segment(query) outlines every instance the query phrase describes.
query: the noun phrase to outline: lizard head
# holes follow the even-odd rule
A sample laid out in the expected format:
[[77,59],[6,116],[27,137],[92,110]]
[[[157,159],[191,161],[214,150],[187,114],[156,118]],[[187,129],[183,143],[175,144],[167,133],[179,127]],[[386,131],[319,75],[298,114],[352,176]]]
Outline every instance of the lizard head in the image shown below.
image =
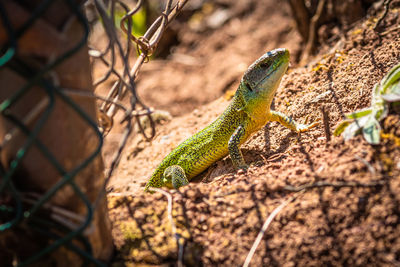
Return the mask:
[[255,101],[264,101],[268,109],[277,88],[278,88],[281,79],[287,70],[289,63],[289,51],[284,48],[278,48],[266,53],[252,64],[250,66],[243,76],[239,88],[244,98],[247,103]]

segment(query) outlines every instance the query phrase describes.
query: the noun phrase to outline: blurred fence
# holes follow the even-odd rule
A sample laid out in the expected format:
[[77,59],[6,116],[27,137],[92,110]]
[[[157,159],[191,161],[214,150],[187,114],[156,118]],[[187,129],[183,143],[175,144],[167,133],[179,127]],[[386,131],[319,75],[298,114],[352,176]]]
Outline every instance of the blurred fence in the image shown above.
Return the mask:
[[[94,47],[86,48],[90,27],[83,13],[83,2],[70,0],[14,1],[0,0],[0,114],[0,245],[2,249],[0,259],[2,263],[23,266],[44,260],[55,251],[67,252],[80,258],[83,265],[92,264],[101,266],[104,252],[104,247],[93,248],[93,244],[111,246],[110,233],[100,233],[98,238],[104,243],[88,238],[91,232],[108,230],[95,224],[93,220],[95,213],[102,220],[107,211],[99,212],[100,207],[105,208],[105,188],[120,160],[121,153],[135,125],[148,140],[155,136],[154,124],[151,118],[151,109],[142,102],[136,93],[135,80],[142,65],[153,53],[168,24],[175,18],[187,1],[166,1],[164,10],[141,38],[135,38],[132,33],[132,18],[142,7],[143,1],[137,1],[133,8],[120,0],[110,1],[106,4],[101,0],[94,0],[84,4],[93,6],[103,26],[108,44],[103,52]],[[103,180],[96,176],[103,170],[100,154],[103,142],[114,123],[115,113],[122,111],[123,136]],[[104,76],[90,85],[90,72],[86,73],[89,62],[88,54],[95,60],[99,60],[108,67]],[[116,79],[105,97],[93,93],[95,88],[111,78]],[[139,120],[140,116],[147,116],[151,123],[151,133],[147,135]],[[120,21],[120,30],[115,25],[117,8],[124,10],[125,14]],[[117,59],[122,62],[122,71],[116,68]],[[63,265],[63,258],[49,262]],[[93,225],[101,229],[93,230]],[[30,241],[29,249],[24,249]],[[137,57],[132,56],[137,52]]]

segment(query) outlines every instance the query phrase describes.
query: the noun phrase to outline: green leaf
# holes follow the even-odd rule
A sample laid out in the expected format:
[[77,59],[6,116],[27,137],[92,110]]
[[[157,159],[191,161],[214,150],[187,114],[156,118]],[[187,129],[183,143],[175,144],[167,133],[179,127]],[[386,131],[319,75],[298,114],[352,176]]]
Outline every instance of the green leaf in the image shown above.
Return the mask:
[[355,135],[359,133],[359,132],[364,126],[369,119],[369,116],[367,116],[356,120],[347,127],[346,128],[343,133],[344,140],[348,140],[355,136]]
[[374,104],[377,100],[379,97],[381,93],[381,88],[380,83],[379,83],[375,84],[375,85],[372,90],[371,101],[371,105],[375,105]]
[[355,119],[363,117],[371,113],[372,111],[372,109],[370,108],[367,108],[357,111],[354,112],[349,114],[346,114],[346,117],[350,119]]
[[386,93],[387,88],[395,83],[399,83],[400,81],[400,64],[399,64],[395,66],[389,71],[389,72],[382,80],[382,93]]
[[341,122],[335,130],[334,134],[339,135],[342,133],[345,140],[350,139],[362,130],[364,138],[371,144],[379,144],[380,140],[380,134],[381,128],[379,122],[381,120],[387,116],[389,111],[389,103],[393,102],[396,104],[400,104],[400,64],[397,64],[388,72],[382,80],[373,87],[372,92],[371,107],[357,111],[350,114],[346,114],[347,118],[356,120],[352,124],[347,120]]
[[[379,121],[384,120],[382,119],[386,118],[389,113],[389,104],[386,102],[383,103],[382,107],[381,107],[375,111],[375,118]],[[383,98],[381,99],[384,101]]]
[[400,101],[400,94],[394,94],[390,93],[388,94],[382,95],[382,97],[385,101],[390,102],[396,102]]
[[379,144],[380,140],[380,132],[381,128],[378,121],[373,117],[369,117],[368,121],[366,123],[363,128],[362,133],[363,131],[363,135],[367,142],[371,144]]
[[392,86],[388,87],[387,92],[387,94],[391,94],[391,93],[400,95],[400,81],[396,83],[391,85]]
[[393,85],[392,90],[391,88],[391,93],[400,94],[400,82],[396,83],[398,84]]
[[336,128],[333,134],[336,136],[338,136],[350,125],[351,121],[349,120],[345,120],[341,122]]
[[344,130],[342,135],[343,135],[344,140],[347,141],[354,137],[358,132],[360,129],[356,123],[354,122],[353,122]]
[[[146,12],[145,8],[141,8],[131,17],[132,19],[132,28],[131,30],[133,35],[138,38],[139,37],[143,35],[146,31]],[[122,19],[126,14],[124,10],[117,9],[115,12],[115,24],[119,29],[120,22]],[[128,23],[129,22],[125,21],[126,24],[125,27],[128,28]]]

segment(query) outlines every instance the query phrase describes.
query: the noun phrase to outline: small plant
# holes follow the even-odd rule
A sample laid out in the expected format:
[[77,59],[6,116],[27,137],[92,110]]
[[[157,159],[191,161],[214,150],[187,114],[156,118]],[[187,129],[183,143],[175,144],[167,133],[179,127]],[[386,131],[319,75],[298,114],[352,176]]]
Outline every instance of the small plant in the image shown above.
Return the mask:
[[[131,17],[132,21],[131,33],[137,38],[145,34],[147,25],[146,24],[146,10],[143,6]],[[120,23],[122,19],[126,14],[125,10],[117,9],[115,12],[115,24],[116,28],[119,28]],[[127,21],[125,27],[128,28]]]
[[390,103],[400,104],[400,64],[398,64],[392,68],[381,81],[374,86],[372,93],[371,107],[366,108],[346,115],[347,119],[339,124],[334,133],[337,136],[343,134],[344,139],[348,140],[357,134],[361,132],[366,140],[371,144],[379,144],[381,127],[379,122],[388,115]]

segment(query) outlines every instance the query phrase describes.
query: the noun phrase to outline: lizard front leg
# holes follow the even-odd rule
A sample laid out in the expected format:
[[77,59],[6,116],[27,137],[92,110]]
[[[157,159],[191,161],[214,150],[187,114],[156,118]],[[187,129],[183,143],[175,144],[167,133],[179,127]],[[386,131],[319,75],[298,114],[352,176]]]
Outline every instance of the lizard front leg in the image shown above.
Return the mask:
[[245,127],[241,124],[234,132],[230,138],[229,142],[228,143],[228,150],[234,166],[238,169],[242,169],[247,170],[248,166],[245,162],[242,154],[240,148],[241,141],[244,139],[245,135]]
[[318,125],[320,123],[316,122],[308,125],[304,124],[301,124],[296,122],[290,117],[280,112],[271,110],[271,116],[270,120],[272,121],[276,121],[283,125],[284,126],[298,133],[304,132]]
[[163,181],[164,185],[168,185],[172,184],[172,186],[176,189],[183,186],[188,184],[189,182],[187,178],[184,170],[181,166],[177,165],[173,165],[166,168],[163,174]]

